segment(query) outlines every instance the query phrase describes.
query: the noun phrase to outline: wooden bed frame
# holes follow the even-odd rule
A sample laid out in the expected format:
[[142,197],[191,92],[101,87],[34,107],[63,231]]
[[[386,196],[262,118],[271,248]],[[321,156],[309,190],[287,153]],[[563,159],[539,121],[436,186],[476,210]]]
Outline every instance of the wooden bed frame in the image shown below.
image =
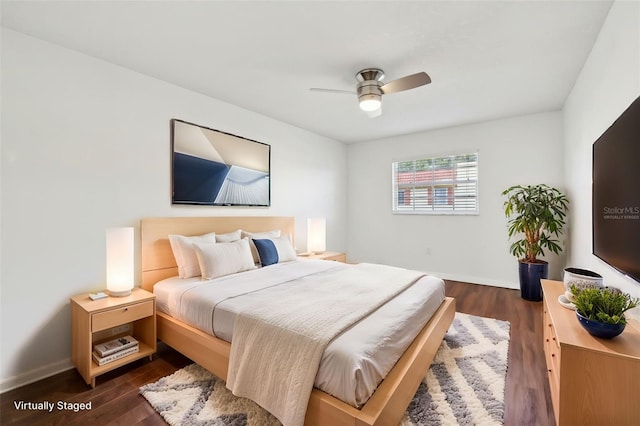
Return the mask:
[[[306,413],[305,425],[361,426],[368,425],[386,426],[398,424],[430,365],[440,344],[453,319],[455,311],[455,300],[447,297],[364,406],[360,410],[318,389],[312,391]],[[142,288],[152,291],[154,284],[160,280],[177,275],[177,268],[167,236],[171,234],[198,235],[209,232],[226,233],[241,229],[251,232],[257,232],[279,229],[285,234],[295,235],[295,225],[293,217],[276,217],[256,216],[252,217],[186,217],[150,218],[141,220],[141,250]],[[157,317],[158,338],[222,379],[226,380],[230,349],[230,343],[207,334],[159,311]]]

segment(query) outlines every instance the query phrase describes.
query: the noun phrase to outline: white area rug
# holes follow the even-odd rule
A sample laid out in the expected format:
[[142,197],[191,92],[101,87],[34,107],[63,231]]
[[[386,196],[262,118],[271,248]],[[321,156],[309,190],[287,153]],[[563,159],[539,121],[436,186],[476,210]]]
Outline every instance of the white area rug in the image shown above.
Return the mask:
[[[435,357],[434,361],[409,406],[401,426],[444,425],[503,425],[504,405],[504,389],[507,366],[510,323],[503,321],[456,313],[455,319]],[[227,390],[223,382],[196,364],[192,364],[154,383],[141,387],[140,392],[170,425],[261,426],[280,425],[279,421],[252,401],[234,396]]]

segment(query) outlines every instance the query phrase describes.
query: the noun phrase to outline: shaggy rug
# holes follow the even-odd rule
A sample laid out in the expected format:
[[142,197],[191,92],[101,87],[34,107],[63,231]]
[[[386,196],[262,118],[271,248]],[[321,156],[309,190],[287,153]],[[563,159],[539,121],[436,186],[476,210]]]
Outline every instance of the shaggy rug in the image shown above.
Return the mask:
[[[401,426],[436,425],[502,425],[504,412],[504,391],[507,363],[510,323],[502,321],[457,313],[455,318],[442,343],[428,372],[420,385],[401,422]],[[193,425],[235,426],[248,425],[263,426],[280,425],[279,421],[252,401],[234,396],[226,389],[224,382],[196,364],[192,364],[154,383],[141,387],[140,392],[160,415],[172,426]]]

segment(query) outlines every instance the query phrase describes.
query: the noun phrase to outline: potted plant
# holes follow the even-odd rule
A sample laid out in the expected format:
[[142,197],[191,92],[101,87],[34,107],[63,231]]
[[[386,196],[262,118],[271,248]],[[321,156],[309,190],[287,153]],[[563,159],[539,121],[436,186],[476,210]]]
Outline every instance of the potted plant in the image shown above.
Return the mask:
[[559,240],[554,238],[562,234],[569,203],[567,197],[557,189],[544,184],[523,186],[517,185],[503,191],[502,195],[507,197],[504,206],[505,217],[510,218],[508,222],[508,231],[509,239],[517,235],[523,236],[510,246],[510,252],[519,259],[519,273],[521,293],[521,297],[527,300],[536,301],[542,300],[542,293],[540,279],[548,278],[548,262],[538,257],[545,255],[545,249],[557,254],[562,250]]
[[640,299],[631,297],[628,293],[625,293],[616,288],[604,288],[595,286],[591,287],[580,287],[572,284],[571,291],[574,296],[574,304],[576,308],[576,315],[581,325],[591,334],[597,337],[606,338],[611,338],[617,336],[624,330],[626,323],[624,312],[640,305]]

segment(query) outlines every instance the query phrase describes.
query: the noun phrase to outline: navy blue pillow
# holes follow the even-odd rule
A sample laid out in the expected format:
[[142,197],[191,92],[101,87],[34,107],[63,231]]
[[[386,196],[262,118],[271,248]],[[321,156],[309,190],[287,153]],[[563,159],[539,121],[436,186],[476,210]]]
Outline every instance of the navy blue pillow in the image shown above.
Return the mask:
[[268,239],[252,239],[257,249],[262,266],[267,266],[278,263],[279,259],[278,253],[275,245],[272,240]]

